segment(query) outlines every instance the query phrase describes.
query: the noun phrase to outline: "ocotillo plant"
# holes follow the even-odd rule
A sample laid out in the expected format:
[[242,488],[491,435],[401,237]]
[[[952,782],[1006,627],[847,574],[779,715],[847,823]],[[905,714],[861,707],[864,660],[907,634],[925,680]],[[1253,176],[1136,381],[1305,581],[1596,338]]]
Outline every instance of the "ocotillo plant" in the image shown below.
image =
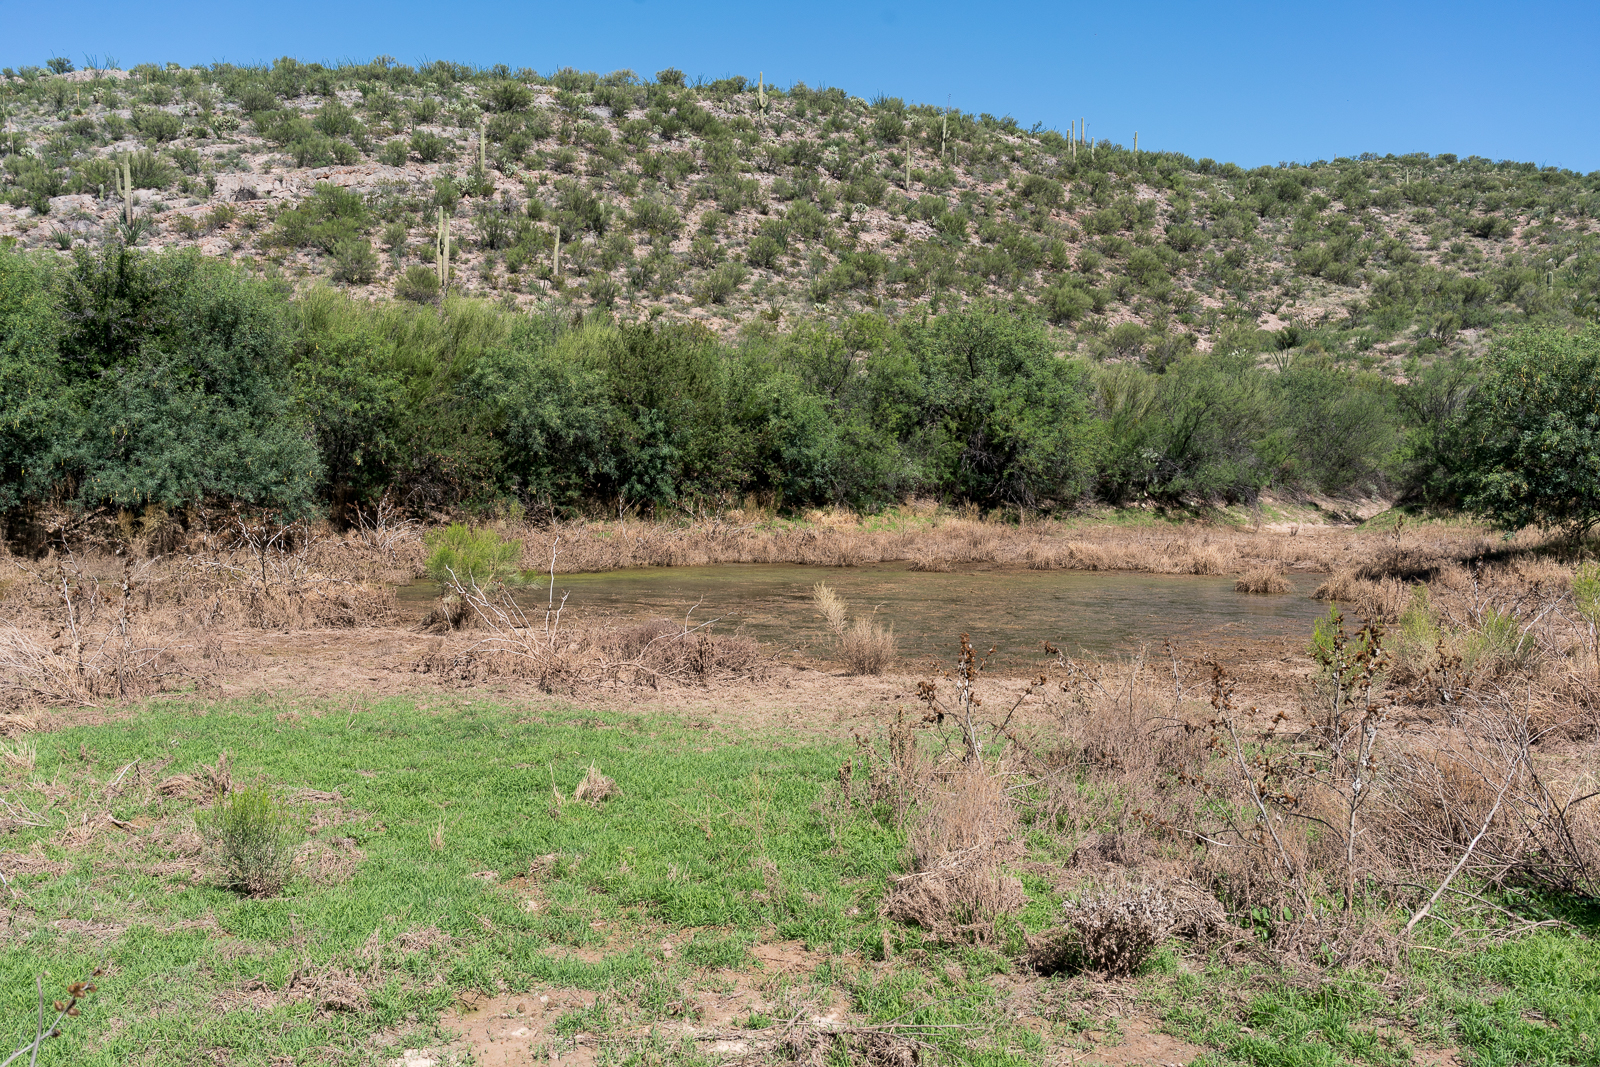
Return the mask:
[[436,238],[436,267],[441,295],[447,292],[449,282],[450,244],[450,235],[444,209],[441,205],[439,209],[438,231]]

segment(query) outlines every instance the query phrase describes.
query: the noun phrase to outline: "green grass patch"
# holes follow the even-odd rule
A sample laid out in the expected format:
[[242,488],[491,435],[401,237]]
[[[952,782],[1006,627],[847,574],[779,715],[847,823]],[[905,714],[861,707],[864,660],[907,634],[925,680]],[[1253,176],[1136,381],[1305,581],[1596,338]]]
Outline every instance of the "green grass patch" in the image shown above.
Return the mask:
[[[529,705],[426,694],[362,704],[289,699],[155,702],[115,722],[38,735],[36,766],[6,779],[8,869],[18,898],[0,954],[4,1034],[15,1046],[30,1038],[36,974],[58,987],[106,962],[100,991],[40,1062],[116,1064],[369,1062],[385,1055],[373,1039],[386,1030],[418,1047],[443,1040],[438,1018],[458,994],[552,988],[592,993],[551,1025],[554,1039],[600,1033],[613,1063],[705,1063],[704,1051],[657,1031],[661,1023],[696,1019],[695,995],[749,974],[780,983],[746,1022],[756,1028],[792,1015],[785,997],[846,1003],[853,1019],[894,1023],[926,1044],[933,1063],[1040,1063],[1084,1031],[1115,1032],[1077,1008],[1035,1012],[1047,1022],[1035,1030],[1016,1023],[1019,994],[1046,1003],[1075,988],[1016,974],[1027,936],[1057,922],[1060,896],[1038,869],[1021,872],[1030,901],[992,947],[944,947],[876,915],[889,876],[901,870],[905,841],[886,816],[839,818],[820,805],[848,748],[802,735],[705,730],[661,716],[598,715],[550,701]],[[1399,1067],[1422,1045],[1458,1047],[1473,1065],[1573,1067],[1600,1062],[1600,949],[1581,933],[1549,930],[1473,953],[1416,952],[1399,977],[1330,971],[1316,981],[1186,956],[1184,945],[1165,946],[1129,987],[1175,1032],[1210,1049],[1208,1063],[1265,1067]],[[208,805],[159,788],[170,777],[212,767],[229,753],[235,783],[264,783],[310,834],[312,857],[278,895],[251,898],[195,853]],[[821,963],[776,980],[756,963],[758,943],[801,940]],[[573,788],[592,765],[615,781],[621,793],[596,806],[572,800]],[[1034,840],[1034,862],[1063,862],[1047,840]],[[1592,932],[1594,915],[1565,915]]]

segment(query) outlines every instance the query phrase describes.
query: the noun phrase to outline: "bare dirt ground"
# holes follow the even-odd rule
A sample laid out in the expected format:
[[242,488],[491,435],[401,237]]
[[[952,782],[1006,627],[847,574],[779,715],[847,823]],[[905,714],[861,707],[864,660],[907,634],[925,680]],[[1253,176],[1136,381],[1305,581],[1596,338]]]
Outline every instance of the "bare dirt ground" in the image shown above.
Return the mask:
[[[937,678],[927,665],[904,664],[880,676],[851,675],[826,661],[782,660],[763,679],[690,685],[580,687],[568,693],[543,693],[534,683],[499,677],[477,682],[443,681],[418,670],[424,655],[441,640],[410,626],[283,631],[243,630],[211,634],[206,691],[226,698],[292,692],[301,697],[375,700],[410,693],[482,694],[541,703],[580,701],[587,708],[631,714],[666,714],[716,726],[758,730],[804,728],[810,733],[843,738],[891,720],[898,709],[918,708],[918,683]],[[1220,663],[1237,686],[1236,702],[1259,707],[1267,717],[1289,707],[1298,688],[1314,671],[1302,636],[1180,649],[1184,691],[1201,697],[1209,661]],[[1020,693],[1031,678],[1015,672],[984,676],[996,700]],[[1021,709],[1026,722],[1032,703]]]

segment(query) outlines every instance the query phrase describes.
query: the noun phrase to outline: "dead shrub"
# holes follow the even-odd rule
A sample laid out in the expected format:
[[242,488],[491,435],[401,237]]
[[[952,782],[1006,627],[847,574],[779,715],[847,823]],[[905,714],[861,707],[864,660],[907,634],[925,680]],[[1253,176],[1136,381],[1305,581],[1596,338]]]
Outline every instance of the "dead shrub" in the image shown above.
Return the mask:
[[1004,791],[1002,778],[985,765],[965,762],[933,772],[909,835],[915,872],[894,881],[882,907],[886,918],[917,925],[943,940],[993,941],[996,918],[1018,913],[1027,901],[1019,880],[1005,873],[1003,866],[1021,853],[1016,814]]
[[1229,927],[1221,904],[1207,892],[1185,882],[1170,882],[1136,886],[1095,887],[1077,899],[1064,902],[1064,927],[1030,940],[1026,961],[1033,969],[1045,974],[1093,971],[1112,977],[1127,977],[1137,973],[1166,939],[1177,936],[1205,942]]
[[615,627],[592,624],[557,624],[553,619],[548,632],[524,618],[509,597],[486,612],[475,612],[476,624],[459,636],[434,641],[415,661],[412,670],[465,682],[497,678],[528,680],[545,692],[570,692],[611,685],[662,687],[666,685],[760,680],[768,675],[773,661],[758,642],[741,634],[722,635],[709,632],[710,623],[693,625],[684,620],[657,619]]
[[1234,586],[1235,592],[1257,595],[1281,594],[1292,590],[1292,585],[1284,574],[1281,566],[1274,564],[1254,566],[1236,579]]

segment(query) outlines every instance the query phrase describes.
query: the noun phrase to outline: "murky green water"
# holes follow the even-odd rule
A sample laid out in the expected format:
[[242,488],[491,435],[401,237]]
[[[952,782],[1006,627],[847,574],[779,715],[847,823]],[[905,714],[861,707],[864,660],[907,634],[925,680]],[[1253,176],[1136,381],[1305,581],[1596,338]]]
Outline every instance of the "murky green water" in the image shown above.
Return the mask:
[[[894,625],[903,664],[935,657],[949,662],[963,631],[980,647],[997,646],[996,665],[1021,666],[1037,662],[1043,639],[1073,652],[1116,653],[1170,638],[1179,643],[1224,644],[1230,640],[1310,635],[1313,620],[1327,609],[1309,596],[1319,577],[1293,576],[1294,592],[1271,597],[1234,593],[1232,578],[1154,575],[1110,572],[985,570],[947,573],[912,572],[903,563],[840,569],[785,565],[719,565],[556,576],[557,599],[567,591],[569,617],[632,619],[690,616],[693,623],[716,619],[716,632],[740,631],[772,645],[825,655],[827,633],[810,600],[814,584],[823,580],[850,604],[853,613],[872,613]],[[437,587],[422,581],[402,590],[402,602],[417,605],[433,596]],[[545,606],[543,588],[520,595],[526,606]]]

